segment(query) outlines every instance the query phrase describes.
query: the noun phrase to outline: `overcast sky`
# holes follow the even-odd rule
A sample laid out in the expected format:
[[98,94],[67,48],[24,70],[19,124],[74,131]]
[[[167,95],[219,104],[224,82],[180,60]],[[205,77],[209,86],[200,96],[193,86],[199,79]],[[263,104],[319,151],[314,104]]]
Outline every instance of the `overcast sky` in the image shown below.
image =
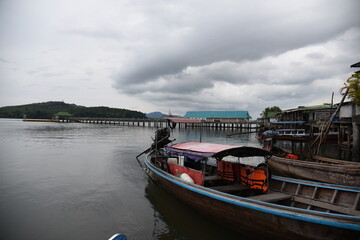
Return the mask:
[[335,101],[341,101],[339,90],[355,70],[350,65],[360,61],[360,0],[214,0],[210,1],[178,0],[0,0],[0,106],[16,105],[49,101],[61,101],[86,106],[105,106],[137,110],[145,113],[157,111],[182,115],[191,110],[247,110],[254,119],[267,107],[276,105],[283,109],[327,103],[331,102],[331,94],[335,91]]

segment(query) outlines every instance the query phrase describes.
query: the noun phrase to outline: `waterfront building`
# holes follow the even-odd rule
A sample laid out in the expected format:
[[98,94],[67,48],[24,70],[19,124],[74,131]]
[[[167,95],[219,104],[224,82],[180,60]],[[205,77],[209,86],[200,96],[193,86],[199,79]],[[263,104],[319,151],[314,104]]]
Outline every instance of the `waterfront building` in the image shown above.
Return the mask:
[[283,111],[281,115],[281,121],[304,121],[308,123],[314,123],[323,121],[327,121],[335,110],[336,110],[336,106],[333,106],[329,104],[323,104],[325,105],[307,106],[300,106],[297,108],[290,109],[286,110]]
[[184,116],[184,118],[196,119],[203,120],[207,122],[217,122],[221,123],[234,122],[241,122],[248,121],[252,118],[251,117],[248,112],[249,111],[188,111]]

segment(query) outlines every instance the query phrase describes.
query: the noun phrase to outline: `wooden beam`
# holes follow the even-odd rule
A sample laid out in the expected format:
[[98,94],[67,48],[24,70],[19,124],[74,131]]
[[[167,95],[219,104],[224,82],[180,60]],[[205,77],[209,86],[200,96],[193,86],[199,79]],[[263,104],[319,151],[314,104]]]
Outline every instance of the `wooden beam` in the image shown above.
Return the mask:
[[305,198],[297,196],[294,196],[293,199],[294,201],[310,205],[311,206],[323,208],[323,209],[337,212],[349,215],[356,216],[360,216],[360,211],[356,210],[346,207],[339,206],[329,203],[323,202],[316,200]]
[[354,204],[352,208],[354,210],[356,210],[359,204],[360,194],[360,193],[357,193],[356,200],[355,198]]
[[359,162],[354,162],[341,160],[328,158],[325,157],[313,156],[313,159],[316,160],[320,162],[324,162],[337,164],[350,165],[355,165],[359,166],[360,164]]

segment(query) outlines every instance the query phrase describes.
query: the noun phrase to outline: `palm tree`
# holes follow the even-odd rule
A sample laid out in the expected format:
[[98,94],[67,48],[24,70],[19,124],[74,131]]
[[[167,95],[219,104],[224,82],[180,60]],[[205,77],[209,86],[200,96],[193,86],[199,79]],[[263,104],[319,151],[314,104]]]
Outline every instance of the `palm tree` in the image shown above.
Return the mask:
[[357,72],[352,75],[352,76],[348,78],[345,84],[345,86],[340,89],[340,93],[344,94],[343,93],[344,90],[347,90],[347,97],[353,101],[356,104],[360,105],[360,72]]

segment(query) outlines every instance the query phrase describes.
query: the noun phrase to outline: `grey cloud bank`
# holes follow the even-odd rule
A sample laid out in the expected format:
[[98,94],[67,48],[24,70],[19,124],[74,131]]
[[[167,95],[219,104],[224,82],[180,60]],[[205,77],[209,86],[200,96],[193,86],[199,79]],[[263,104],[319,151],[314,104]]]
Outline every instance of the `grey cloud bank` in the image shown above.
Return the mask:
[[320,104],[330,101],[331,93],[335,92],[339,100],[338,91],[353,70],[348,66],[360,60],[360,19],[357,9],[360,9],[360,2],[355,0],[335,1],[209,1],[103,1],[51,1],[35,0],[31,1],[5,0],[0,3],[0,33],[2,37],[0,41],[0,106],[51,100],[62,100],[88,106],[100,105],[128,108],[147,112],[159,110],[165,112],[170,108],[173,113],[182,114],[190,110],[247,110],[255,117],[266,107],[276,105],[282,108],[291,108],[299,105]]

